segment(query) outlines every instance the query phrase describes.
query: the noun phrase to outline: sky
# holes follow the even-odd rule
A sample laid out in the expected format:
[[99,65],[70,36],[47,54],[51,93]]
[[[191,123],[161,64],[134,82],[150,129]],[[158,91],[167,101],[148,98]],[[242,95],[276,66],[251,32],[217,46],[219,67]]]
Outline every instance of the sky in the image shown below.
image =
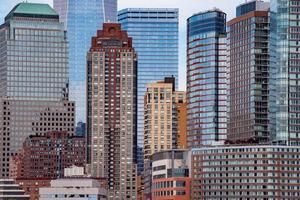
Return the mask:
[[[245,2],[247,0],[119,0],[118,5],[119,9],[133,7],[147,7],[151,8],[155,7],[162,8],[164,7],[169,8],[179,8],[180,16],[180,20],[179,31],[180,35],[179,44],[179,90],[185,90],[186,84],[186,55],[185,51],[186,47],[186,19],[195,13],[211,9],[215,7],[220,9],[227,13],[227,19],[229,20],[233,18],[235,14],[235,7],[240,4]],[[11,9],[15,4],[24,1],[22,0],[0,0],[0,21],[2,21],[5,16]],[[28,2],[37,3],[49,3],[51,6],[53,0],[28,0]]]

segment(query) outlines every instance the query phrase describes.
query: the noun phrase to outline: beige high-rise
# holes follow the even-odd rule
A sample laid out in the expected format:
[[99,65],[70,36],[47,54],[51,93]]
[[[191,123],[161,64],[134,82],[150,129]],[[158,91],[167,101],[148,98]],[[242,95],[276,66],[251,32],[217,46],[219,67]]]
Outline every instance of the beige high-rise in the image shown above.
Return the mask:
[[154,153],[162,150],[177,149],[178,121],[178,113],[177,104],[186,102],[186,92],[175,91],[175,77],[170,77],[161,82],[147,84],[147,91],[145,95],[144,112],[144,156],[145,162],[150,159],[150,156]]

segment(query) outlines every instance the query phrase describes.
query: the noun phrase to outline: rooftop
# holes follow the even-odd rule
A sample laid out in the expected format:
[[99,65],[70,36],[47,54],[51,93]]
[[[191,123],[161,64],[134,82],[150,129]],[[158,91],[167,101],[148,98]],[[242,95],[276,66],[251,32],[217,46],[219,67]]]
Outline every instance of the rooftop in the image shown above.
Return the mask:
[[192,16],[192,17],[198,15],[204,14],[212,12],[222,12],[222,13],[224,12],[220,9],[215,7],[214,8],[202,11],[198,12],[199,13],[194,13]]
[[5,21],[12,17],[16,16],[19,17],[26,17],[41,18],[45,17],[46,18],[51,18],[58,19],[59,17],[58,13],[51,7],[47,4],[33,3],[20,3],[16,5],[5,18]]

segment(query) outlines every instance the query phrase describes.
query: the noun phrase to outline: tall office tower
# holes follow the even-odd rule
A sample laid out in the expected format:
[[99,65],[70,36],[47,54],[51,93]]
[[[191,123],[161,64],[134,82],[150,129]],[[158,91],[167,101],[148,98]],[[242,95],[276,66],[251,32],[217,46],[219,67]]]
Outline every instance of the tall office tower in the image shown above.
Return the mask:
[[65,27],[67,31],[67,35],[69,43],[69,58],[70,74],[69,78],[70,84],[70,100],[75,101],[76,103],[76,122],[86,122],[86,73],[86,53],[88,52],[90,45],[90,40],[102,23],[108,21],[113,22],[117,22],[117,0],[92,0],[94,1],[86,0],[53,0],[54,9],[59,13],[60,21],[65,23]]
[[264,2],[253,1],[239,6],[236,10],[244,10],[240,7],[250,7],[250,5],[261,3],[264,5],[266,10],[259,9],[258,12],[254,6],[254,10],[247,9],[250,12],[246,12],[228,22],[228,72],[229,76],[228,91],[228,134],[227,138],[229,142],[258,143],[267,143],[269,140],[269,131],[268,127],[269,123],[268,114],[269,86],[269,13],[269,9]]
[[192,148],[210,145],[226,140],[226,54],[226,14],[217,9],[214,9],[196,14],[190,17],[187,22],[188,25],[187,30],[188,35],[187,38],[187,97],[188,101],[187,116],[187,132],[188,148]]
[[184,92],[175,91],[175,77],[167,77],[164,81],[153,83],[147,84],[147,91],[144,98],[145,99],[144,130],[144,162],[145,162],[151,159],[152,154],[164,150],[177,149],[178,121],[177,103],[181,103],[186,102],[186,96]]
[[300,145],[300,84],[300,44],[299,39],[300,21],[299,17],[300,11],[300,2],[295,0],[272,0],[270,4],[270,52],[270,99],[269,108],[270,112],[269,116],[270,120],[270,128],[271,140],[275,143],[283,144]]
[[75,128],[74,102],[68,102],[68,44],[63,23],[59,23],[59,16],[49,5],[45,4],[20,3],[14,7],[5,19],[5,23],[0,26],[0,67],[1,71],[0,86],[0,152],[1,156],[0,165],[0,177],[7,177],[9,172],[9,157],[20,150],[26,137],[35,134],[41,134],[51,130],[60,131],[67,131],[72,134]]
[[178,9],[138,8],[130,8],[119,11],[118,16],[118,21],[122,24],[122,28],[128,32],[129,36],[133,38],[133,44],[135,49],[138,54],[138,58],[139,62],[138,67],[138,150],[137,154],[138,168],[138,172],[143,171],[143,156],[144,134],[144,96],[147,88],[147,84],[162,80],[166,77],[173,75],[178,81]]
[[90,143],[91,165],[92,176],[97,177],[106,177],[108,181],[109,191],[109,199],[119,200],[124,199],[132,200],[136,198],[136,128],[137,124],[136,120],[136,104],[137,92],[136,88],[137,64],[137,56],[132,44],[132,38],[128,37],[127,32],[122,30],[120,24],[112,23],[104,23],[103,30],[97,32],[97,36],[92,38],[92,45],[87,56],[87,70],[88,76],[87,80],[88,100],[88,118],[87,122],[88,132],[88,142]]

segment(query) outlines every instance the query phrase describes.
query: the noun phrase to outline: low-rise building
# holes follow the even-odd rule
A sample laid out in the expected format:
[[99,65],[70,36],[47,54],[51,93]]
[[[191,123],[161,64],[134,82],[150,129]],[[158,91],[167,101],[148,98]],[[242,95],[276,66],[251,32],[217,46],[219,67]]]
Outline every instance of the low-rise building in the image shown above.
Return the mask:
[[78,167],[84,167],[86,163],[85,140],[83,137],[79,137],[72,135],[67,132],[62,132],[59,131],[55,132],[50,132],[43,135],[30,136],[26,138],[21,151],[10,159],[10,178],[15,179],[17,183],[21,185],[26,194],[30,195],[30,200],[39,200],[39,193],[38,191],[40,187],[46,187],[50,186],[50,182],[51,180],[64,177],[65,168],[75,165]]
[[0,179],[0,199],[3,200],[29,200],[29,195],[26,195],[24,190],[21,189],[19,185],[14,182],[14,180],[10,179]]
[[263,200],[270,199],[278,199],[294,200],[299,199],[300,193],[300,178],[299,174],[300,166],[300,147],[284,146],[222,146],[218,147],[191,149],[191,200],[201,200],[208,199],[212,200],[229,199],[259,199]]
[[25,192],[25,194],[29,195],[29,199],[32,200],[39,200],[39,188],[45,187],[49,187],[52,179],[48,178],[31,178],[29,179],[18,179],[17,178],[16,183],[20,185],[20,186]]
[[88,178],[65,178],[67,179],[62,179],[52,180],[51,182],[51,186],[47,188],[40,188],[39,192],[40,196],[40,200],[49,200],[56,199],[65,200],[69,199],[84,200],[106,200],[107,198],[107,191],[103,188],[100,185],[98,181]]
[[189,160],[188,151],[184,150],[168,150],[153,154],[152,159],[152,182],[151,186],[152,200],[190,200],[190,188],[189,165]]
[[59,131],[55,132],[50,132],[43,135],[30,136],[26,138],[21,151],[17,155],[12,157],[10,161],[10,177],[16,179],[44,178],[48,178],[52,179],[59,178],[64,176],[64,169],[69,167],[75,165],[79,167],[84,167],[86,163],[85,138],[71,135],[67,132],[62,132]]

